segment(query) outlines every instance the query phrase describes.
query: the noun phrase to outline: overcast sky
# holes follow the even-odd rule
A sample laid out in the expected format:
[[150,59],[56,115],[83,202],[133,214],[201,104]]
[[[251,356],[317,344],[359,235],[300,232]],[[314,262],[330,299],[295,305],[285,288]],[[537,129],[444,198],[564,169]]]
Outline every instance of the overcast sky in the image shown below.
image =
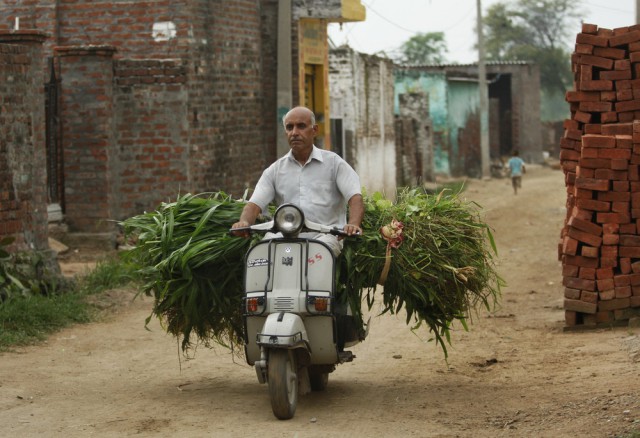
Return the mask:
[[[448,50],[446,55],[447,62],[458,63],[472,63],[477,61],[477,53],[473,48],[477,38],[474,32],[476,20],[477,0],[361,0],[367,11],[366,22],[344,23],[341,29],[339,24],[329,24],[329,37],[338,46],[346,43],[358,52],[372,54],[386,53],[390,56],[404,42],[416,33],[437,32],[444,32]],[[571,34],[580,32],[580,20],[606,28],[624,27],[635,23],[635,0],[574,0],[582,5],[575,10],[580,14],[580,19],[575,22]],[[492,4],[499,2],[510,4],[517,0],[482,0],[483,13]]]

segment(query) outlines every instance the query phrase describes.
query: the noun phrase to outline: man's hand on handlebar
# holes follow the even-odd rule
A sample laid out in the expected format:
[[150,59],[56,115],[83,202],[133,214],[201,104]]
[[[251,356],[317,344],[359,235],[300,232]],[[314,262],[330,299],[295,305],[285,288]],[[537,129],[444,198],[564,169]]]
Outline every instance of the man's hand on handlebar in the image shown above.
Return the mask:
[[250,226],[250,225],[247,221],[241,220],[232,225],[232,230],[230,230],[231,234],[235,236],[247,238],[251,237],[250,236],[250,234],[248,230],[244,229],[236,231],[234,231],[234,229],[239,228],[246,228]]
[[[352,224],[346,224],[343,228],[344,234],[345,232],[347,236],[357,236],[362,235],[362,230],[359,226]],[[345,237],[339,236],[339,240]]]

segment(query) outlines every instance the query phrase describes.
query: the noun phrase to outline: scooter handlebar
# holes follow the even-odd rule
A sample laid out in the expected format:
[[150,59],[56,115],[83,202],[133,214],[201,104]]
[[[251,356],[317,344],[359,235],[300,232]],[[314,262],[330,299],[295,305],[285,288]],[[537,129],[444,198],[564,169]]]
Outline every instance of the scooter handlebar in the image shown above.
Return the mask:
[[335,235],[341,237],[360,237],[361,234],[359,232],[354,234],[350,235],[343,230],[339,228],[335,227],[333,227],[330,232],[330,234]]

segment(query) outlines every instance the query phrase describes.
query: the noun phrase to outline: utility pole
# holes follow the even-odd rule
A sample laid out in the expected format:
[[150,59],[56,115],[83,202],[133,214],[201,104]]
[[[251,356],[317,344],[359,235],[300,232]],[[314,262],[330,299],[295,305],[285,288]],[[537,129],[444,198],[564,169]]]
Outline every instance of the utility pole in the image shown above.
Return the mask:
[[488,114],[489,113],[488,90],[486,78],[485,51],[483,33],[481,0],[477,0],[477,22],[478,56],[478,76],[480,124],[480,144],[481,156],[482,178],[490,178],[490,166],[489,137]]
[[640,24],[640,0],[636,0],[636,24]]

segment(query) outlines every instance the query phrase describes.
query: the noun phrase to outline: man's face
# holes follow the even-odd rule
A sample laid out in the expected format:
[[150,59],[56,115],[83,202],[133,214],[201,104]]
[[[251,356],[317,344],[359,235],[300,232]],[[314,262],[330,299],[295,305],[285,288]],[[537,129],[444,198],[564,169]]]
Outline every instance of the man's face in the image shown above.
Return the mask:
[[294,153],[298,151],[302,151],[310,149],[313,143],[318,130],[318,126],[311,123],[311,119],[310,114],[302,109],[290,112],[284,121],[285,131],[287,136],[288,142]]

